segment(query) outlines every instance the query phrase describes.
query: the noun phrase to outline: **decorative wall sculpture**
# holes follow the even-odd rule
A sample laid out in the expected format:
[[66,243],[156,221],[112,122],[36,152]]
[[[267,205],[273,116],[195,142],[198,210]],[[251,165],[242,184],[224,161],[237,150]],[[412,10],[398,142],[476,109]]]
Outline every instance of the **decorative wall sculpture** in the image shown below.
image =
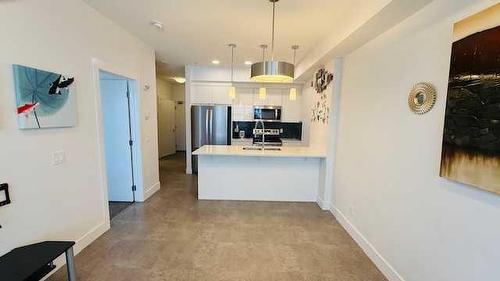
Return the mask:
[[318,101],[313,105],[312,110],[312,117],[311,121],[319,123],[320,122],[325,124],[328,123],[329,113],[329,107],[328,103],[327,94],[325,93],[321,93],[321,94]]
[[330,73],[323,68],[319,70],[318,70],[315,75],[314,87],[317,93],[319,94],[323,92],[327,87],[333,79],[333,74]]
[[456,24],[454,31],[457,40],[453,43],[443,139],[440,175],[446,178],[471,185],[491,192],[500,193],[500,25],[500,4]]
[[328,95],[325,91],[333,79],[333,75],[324,69],[321,69],[316,72],[315,76],[315,80],[313,81],[313,85],[316,92],[320,95],[318,100],[314,104],[312,108],[312,115],[311,122],[320,122],[326,124],[328,123],[329,115],[330,108],[328,102]]
[[60,127],[68,127],[76,125],[77,111],[76,102],[76,98],[72,90],[72,86],[74,82],[74,78],[65,76],[58,74],[37,69],[19,65],[13,65],[18,121],[18,125],[20,129],[34,129]]
[[417,83],[412,89],[408,97],[408,103],[411,110],[416,114],[424,114],[428,112],[432,109],[435,104],[436,100],[436,90],[434,86],[429,83],[423,82],[421,83]]

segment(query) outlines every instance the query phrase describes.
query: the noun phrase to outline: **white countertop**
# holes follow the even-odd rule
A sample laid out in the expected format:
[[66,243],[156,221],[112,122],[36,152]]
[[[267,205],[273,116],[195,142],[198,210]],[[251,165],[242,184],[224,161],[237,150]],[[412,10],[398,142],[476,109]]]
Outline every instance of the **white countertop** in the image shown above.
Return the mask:
[[191,153],[195,155],[229,156],[257,157],[283,157],[306,158],[326,158],[326,153],[325,151],[312,148],[308,147],[290,147],[286,146],[280,147],[281,151],[271,150],[244,150],[243,148],[249,146],[238,146],[234,145],[230,146],[224,145],[206,145]]

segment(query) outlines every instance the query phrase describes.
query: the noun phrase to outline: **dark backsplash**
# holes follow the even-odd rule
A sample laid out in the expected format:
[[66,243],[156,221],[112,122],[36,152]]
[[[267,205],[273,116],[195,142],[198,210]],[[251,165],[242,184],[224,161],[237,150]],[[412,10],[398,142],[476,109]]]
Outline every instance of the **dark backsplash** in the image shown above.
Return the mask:
[[[265,129],[283,129],[283,133],[279,136],[283,139],[291,139],[302,140],[302,122],[293,123],[289,122],[265,122]],[[232,134],[234,139],[238,139],[240,134],[234,131],[237,125],[240,131],[242,130],[245,131],[245,138],[253,138],[253,130],[255,126],[255,121],[237,121],[233,122],[232,129]]]

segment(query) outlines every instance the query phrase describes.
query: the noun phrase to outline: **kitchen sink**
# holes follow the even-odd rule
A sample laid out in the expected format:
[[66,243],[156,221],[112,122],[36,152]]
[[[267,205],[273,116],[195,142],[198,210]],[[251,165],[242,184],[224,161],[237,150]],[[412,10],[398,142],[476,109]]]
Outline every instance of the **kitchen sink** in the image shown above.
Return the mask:
[[281,151],[281,148],[277,147],[264,147],[264,148],[256,146],[252,146],[250,147],[243,147],[243,150],[251,150],[258,151],[262,150],[269,151]]
[[262,148],[260,147],[243,147],[243,150],[262,150]]

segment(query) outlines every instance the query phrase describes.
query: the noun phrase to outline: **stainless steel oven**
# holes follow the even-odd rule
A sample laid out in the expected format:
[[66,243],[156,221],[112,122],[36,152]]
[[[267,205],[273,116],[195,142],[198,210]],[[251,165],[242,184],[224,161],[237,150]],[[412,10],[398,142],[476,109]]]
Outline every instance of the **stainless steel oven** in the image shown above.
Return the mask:
[[277,121],[275,122],[281,121],[282,110],[282,106],[254,106],[254,120],[271,121]]

